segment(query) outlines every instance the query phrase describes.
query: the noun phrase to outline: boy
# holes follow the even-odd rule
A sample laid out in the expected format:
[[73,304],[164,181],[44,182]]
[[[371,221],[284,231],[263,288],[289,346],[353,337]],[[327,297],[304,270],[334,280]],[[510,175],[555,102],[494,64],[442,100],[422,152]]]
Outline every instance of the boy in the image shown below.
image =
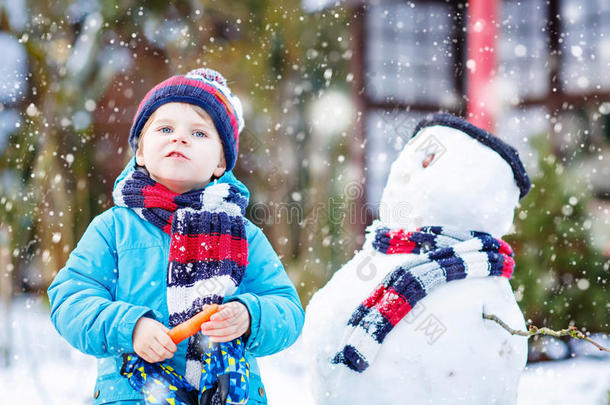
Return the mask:
[[[197,69],[184,76],[174,76],[160,83],[148,92],[140,104],[130,132],[129,143],[135,154],[115,182],[113,194],[115,206],[94,219],[48,290],[51,306],[51,319],[59,333],[78,349],[98,358],[98,376],[94,393],[94,404],[123,403],[236,403],[267,404],[255,357],[277,352],[291,345],[299,335],[303,324],[304,313],[295,289],[285,273],[282,265],[262,231],[243,216],[249,195],[248,189],[231,173],[237,156],[238,136],[244,125],[240,101],[230,90],[221,74],[210,69]],[[219,311],[202,325],[200,332],[176,346],[167,334],[168,329],[198,314],[207,304],[219,304]]]

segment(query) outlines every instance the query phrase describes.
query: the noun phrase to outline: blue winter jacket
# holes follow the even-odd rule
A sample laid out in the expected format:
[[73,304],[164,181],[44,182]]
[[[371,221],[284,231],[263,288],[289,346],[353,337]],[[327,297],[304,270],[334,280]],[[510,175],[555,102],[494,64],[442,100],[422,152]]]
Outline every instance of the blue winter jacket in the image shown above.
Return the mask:
[[[68,342],[81,351],[97,357],[98,375],[93,394],[93,404],[102,404],[117,401],[141,399],[141,395],[130,387],[126,378],[119,374],[122,352],[133,352],[132,335],[137,320],[142,316],[151,317],[168,326],[169,318],[166,295],[166,277],[170,240],[169,235],[141,218],[132,209],[115,206],[94,218],[68,259],[65,266],[57,275],[48,290],[51,310],[51,319],[57,330]],[[250,381],[249,404],[267,404],[266,396],[255,357],[269,355],[285,349],[296,340],[302,329],[304,314],[300,300],[277,255],[261,230],[246,220],[246,231],[249,248],[249,261],[242,281],[234,295],[225,297],[224,302],[238,300],[247,306],[251,317],[251,333],[246,343],[246,357],[250,364]],[[187,341],[180,343],[174,357],[165,361],[180,373],[184,373]],[[228,171],[217,181],[233,183],[249,198],[248,189]],[[115,182],[114,186],[136,166],[133,157]]]

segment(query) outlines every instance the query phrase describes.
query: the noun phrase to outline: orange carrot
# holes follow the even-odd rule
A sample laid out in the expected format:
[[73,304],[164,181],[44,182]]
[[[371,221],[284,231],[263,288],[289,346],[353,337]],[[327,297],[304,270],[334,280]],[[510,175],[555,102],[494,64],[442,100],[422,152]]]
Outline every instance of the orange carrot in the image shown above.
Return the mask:
[[209,321],[211,315],[212,315],[218,311],[218,304],[211,304],[196,315],[186,321],[181,323],[170,330],[168,334],[174,343],[177,344],[200,331],[201,326],[204,322]]

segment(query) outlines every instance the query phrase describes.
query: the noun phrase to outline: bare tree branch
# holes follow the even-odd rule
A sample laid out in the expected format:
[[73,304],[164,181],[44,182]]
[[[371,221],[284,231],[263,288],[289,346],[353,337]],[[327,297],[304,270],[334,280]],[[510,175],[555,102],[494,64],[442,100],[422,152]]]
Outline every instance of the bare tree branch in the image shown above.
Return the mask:
[[580,331],[574,326],[570,326],[569,328],[556,331],[545,327],[539,328],[533,325],[529,325],[529,331],[524,331],[513,329],[495,315],[493,314],[487,314],[483,313],[483,318],[494,321],[506,330],[513,335],[523,336],[528,338],[535,335],[548,335],[556,337],[569,336],[573,338],[585,340],[595,346],[601,351],[610,352],[610,350],[587,337],[585,334]]

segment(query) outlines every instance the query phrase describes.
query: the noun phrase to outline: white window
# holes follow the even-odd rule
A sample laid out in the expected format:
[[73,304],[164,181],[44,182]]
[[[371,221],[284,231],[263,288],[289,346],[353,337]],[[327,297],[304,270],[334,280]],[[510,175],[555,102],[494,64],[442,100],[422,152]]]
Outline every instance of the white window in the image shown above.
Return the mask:
[[444,3],[379,2],[368,6],[365,22],[365,75],[366,95],[371,102],[412,103],[424,103],[451,107],[457,98],[456,94],[454,74],[454,24],[452,7]]
[[498,77],[500,84],[501,97],[511,98],[511,102],[516,103],[526,98],[544,97],[549,91],[549,67],[548,63],[549,43],[549,34],[546,25],[548,18],[548,9],[547,2],[543,0],[533,0],[523,1],[509,0],[501,2],[502,6],[500,18],[501,26],[498,44],[499,51],[498,60]]
[[562,68],[561,80],[563,88],[567,93],[578,94],[594,91],[606,91],[610,89],[610,77],[608,73],[610,68],[610,2],[606,0],[562,0],[560,9],[562,28],[561,58],[562,62]]

